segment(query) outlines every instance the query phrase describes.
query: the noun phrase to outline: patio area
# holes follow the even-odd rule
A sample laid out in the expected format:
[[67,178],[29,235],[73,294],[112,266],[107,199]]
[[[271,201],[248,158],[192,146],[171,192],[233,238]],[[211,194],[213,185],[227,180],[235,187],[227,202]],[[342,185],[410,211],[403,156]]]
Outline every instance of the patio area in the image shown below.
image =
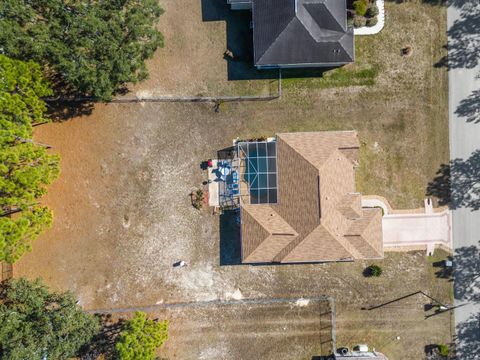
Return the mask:
[[233,147],[222,150],[218,153],[218,159],[208,160],[208,189],[210,206],[224,210],[238,209],[241,203],[248,204],[268,204],[277,203],[277,182],[276,143],[275,138],[269,138],[265,140],[234,141]]
[[223,210],[230,210],[239,208],[240,202],[239,176],[238,169],[238,162],[236,158],[226,158],[224,159],[216,159],[208,161],[208,183],[209,205],[215,208],[219,208]]

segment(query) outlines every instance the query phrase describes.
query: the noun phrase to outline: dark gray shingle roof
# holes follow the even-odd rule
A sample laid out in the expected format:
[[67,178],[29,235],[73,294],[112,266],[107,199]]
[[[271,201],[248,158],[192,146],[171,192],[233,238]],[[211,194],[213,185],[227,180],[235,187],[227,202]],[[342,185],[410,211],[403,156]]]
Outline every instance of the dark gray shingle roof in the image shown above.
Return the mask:
[[254,60],[256,65],[318,64],[339,63],[345,63],[354,61],[354,50],[353,29],[347,27],[346,16],[346,0],[253,0],[254,43]]

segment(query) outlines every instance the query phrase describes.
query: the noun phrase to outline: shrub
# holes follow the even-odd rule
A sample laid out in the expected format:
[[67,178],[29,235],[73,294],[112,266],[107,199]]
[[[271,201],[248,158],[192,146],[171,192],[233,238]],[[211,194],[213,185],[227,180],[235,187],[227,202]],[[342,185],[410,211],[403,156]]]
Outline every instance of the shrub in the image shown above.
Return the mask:
[[200,209],[203,207],[203,203],[205,198],[205,194],[204,194],[203,190],[199,189],[193,193],[192,196],[192,204],[196,209]]
[[367,16],[372,18],[378,15],[379,14],[379,10],[376,4],[372,4],[368,9],[366,14]]
[[364,275],[368,277],[379,277],[382,273],[383,271],[381,267],[377,265],[373,264],[372,264],[364,270]]
[[363,17],[359,16],[355,16],[353,20],[353,24],[355,28],[357,28],[362,27],[366,25],[366,19]]
[[375,26],[378,22],[378,21],[377,17],[371,17],[373,18],[368,18],[366,22],[366,26],[370,27]]
[[439,354],[442,356],[448,356],[449,354],[449,349],[448,345],[444,344],[439,344],[438,347]]
[[368,1],[366,0],[357,0],[353,2],[353,5],[355,13],[356,14],[360,16],[365,16],[367,11],[368,5]]

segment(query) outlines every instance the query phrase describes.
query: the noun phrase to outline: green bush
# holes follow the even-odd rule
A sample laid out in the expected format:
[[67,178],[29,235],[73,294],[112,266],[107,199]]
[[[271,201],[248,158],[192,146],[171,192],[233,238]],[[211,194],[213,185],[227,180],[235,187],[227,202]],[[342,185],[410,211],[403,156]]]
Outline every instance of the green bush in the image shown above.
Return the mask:
[[382,273],[383,271],[381,267],[377,265],[373,264],[372,264],[364,270],[364,275],[368,277],[379,277]]
[[366,18],[359,16],[355,16],[353,20],[353,24],[355,28],[357,28],[362,27],[366,25]]
[[356,14],[360,16],[365,16],[367,11],[368,5],[368,0],[357,0],[353,2],[353,5],[355,13]]
[[442,356],[448,356],[449,354],[449,349],[448,345],[444,344],[439,344],[438,347],[439,354]]
[[375,26],[378,22],[378,21],[377,17],[371,17],[373,18],[368,18],[366,22],[366,26],[370,27]]
[[379,10],[376,4],[372,4],[368,9],[366,13],[367,16],[372,18],[378,15],[379,14]]

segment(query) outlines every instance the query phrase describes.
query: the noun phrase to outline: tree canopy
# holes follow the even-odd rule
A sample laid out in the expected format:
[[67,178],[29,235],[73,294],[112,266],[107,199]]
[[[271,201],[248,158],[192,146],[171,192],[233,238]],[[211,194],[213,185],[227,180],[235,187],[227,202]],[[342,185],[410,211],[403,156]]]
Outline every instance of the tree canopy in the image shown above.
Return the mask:
[[155,353],[157,348],[161,347],[168,338],[168,322],[167,320],[160,322],[149,320],[144,312],[136,312],[134,318],[126,323],[123,330],[120,334],[116,344],[116,348],[120,360],[151,360],[155,359]]
[[59,174],[59,156],[48,153],[45,147],[36,144],[31,140],[32,134],[32,124],[49,121],[44,116],[46,106],[41,97],[53,94],[50,86],[43,78],[40,66],[32,61],[26,62],[11,59],[0,54],[0,261],[15,262],[24,252],[29,250],[31,242],[46,228],[52,224],[52,214],[49,209],[38,204],[38,198],[46,193],[46,185],[50,184]]
[[163,11],[156,0],[99,0],[95,1],[85,0],[3,0],[0,4],[0,47],[7,56],[24,60],[33,60],[43,65],[47,74],[63,89],[67,89],[70,93],[92,96],[101,100],[109,100],[114,92],[130,81],[134,83],[145,79],[148,75],[144,61],[151,57],[156,49],[163,46],[163,35],[154,27]]
[[72,358],[82,346],[88,343],[98,330],[98,320],[93,316],[87,314],[76,304],[76,300],[71,293],[61,293],[49,292],[46,286],[39,280],[32,282],[22,279],[13,279],[0,287],[0,359],[21,360],[27,359],[40,360],[46,356],[49,360]]

